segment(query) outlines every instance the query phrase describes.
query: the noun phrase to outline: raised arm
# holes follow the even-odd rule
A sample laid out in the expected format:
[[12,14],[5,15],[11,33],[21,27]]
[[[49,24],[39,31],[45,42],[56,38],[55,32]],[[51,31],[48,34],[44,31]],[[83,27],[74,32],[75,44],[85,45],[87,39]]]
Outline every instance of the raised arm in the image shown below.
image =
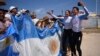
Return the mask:
[[85,13],[83,14],[79,14],[81,20],[83,20],[87,19],[87,18],[89,14],[89,12],[85,5],[81,2],[79,3],[81,4],[83,8]]
[[64,19],[64,17],[58,17],[55,15],[49,12],[46,13],[48,14],[56,19]]

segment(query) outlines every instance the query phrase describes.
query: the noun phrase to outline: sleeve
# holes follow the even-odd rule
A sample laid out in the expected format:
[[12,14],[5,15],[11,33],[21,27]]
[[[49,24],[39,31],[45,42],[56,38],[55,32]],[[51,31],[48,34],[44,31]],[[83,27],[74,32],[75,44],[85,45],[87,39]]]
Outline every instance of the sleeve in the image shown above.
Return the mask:
[[82,20],[86,20],[89,14],[89,12],[87,8],[85,7],[83,7],[85,12],[84,14],[80,14],[80,17],[78,17]]
[[50,15],[56,19],[64,19],[64,17],[57,17],[56,15],[52,14]]

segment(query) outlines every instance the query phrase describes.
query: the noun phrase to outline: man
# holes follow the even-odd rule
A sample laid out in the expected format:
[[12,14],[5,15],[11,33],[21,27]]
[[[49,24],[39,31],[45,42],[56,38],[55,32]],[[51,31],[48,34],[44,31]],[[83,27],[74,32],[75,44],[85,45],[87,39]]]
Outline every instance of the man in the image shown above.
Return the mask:
[[39,20],[36,16],[35,12],[34,12],[31,14],[32,20],[34,23],[35,26]]
[[14,15],[16,15],[18,11],[17,7],[13,6],[12,5],[9,9],[8,13],[5,14],[5,18],[10,19],[11,21],[11,17],[12,13]]
[[[72,56],[73,56],[73,54],[76,55],[76,51],[75,48],[77,49],[79,56],[82,56],[81,44],[82,38],[82,30],[81,32],[82,28],[82,24],[81,26],[82,20],[85,20],[89,14],[87,9],[83,3],[81,2],[79,2],[81,6],[81,8],[82,6],[85,12],[84,14],[79,14],[79,8],[77,7],[73,7],[72,12],[73,16],[71,17],[73,17],[72,22],[72,26],[73,34],[73,38],[71,46],[72,51]],[[76,47],[77,47],[78,48],[76,48]]]
[[4,33],[6,29],[4,17],[4,13],[3,9],[0,9],[0,35]]

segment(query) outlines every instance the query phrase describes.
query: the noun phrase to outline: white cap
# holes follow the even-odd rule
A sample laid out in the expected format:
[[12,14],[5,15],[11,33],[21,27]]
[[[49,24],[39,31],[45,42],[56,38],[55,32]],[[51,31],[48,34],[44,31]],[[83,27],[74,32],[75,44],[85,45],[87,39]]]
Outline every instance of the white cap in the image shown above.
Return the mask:
[[13,6],[10,6],[9,10],[11,11],[13,9],[17,7]]

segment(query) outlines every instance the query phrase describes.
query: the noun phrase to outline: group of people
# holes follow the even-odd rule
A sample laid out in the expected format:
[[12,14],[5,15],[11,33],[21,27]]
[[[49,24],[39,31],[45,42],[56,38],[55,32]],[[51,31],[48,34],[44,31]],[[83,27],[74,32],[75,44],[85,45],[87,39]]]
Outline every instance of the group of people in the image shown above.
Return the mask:
[[3,45],[3,47],[0,47],[0,55],[3,56],[14,56],[12,55],[19,56],[60,56],[61,53],[61,56],[68,56],[68,50],[72,51],[71,52],[71,56],[77,56],[76,50],[77,52],[78,50],[78,56],[82,56],[81,44],[82,40],[82,20],[86,20],[89,14],[88,10],[87,9],[83,3],[84,2],[79,2],[79,5],[84,9],[84,13],[80,13],[80,11],[78,7],[74,7],[73,6],[72,11],[68,10],[65,11],[65,16],[57,16],[52,13],[53,12],[48,12],[46,13],[52,17],[50,19],[49,16],[42,17],[44,18],[42,19],[37,19],[36,14],[34,12],[30,14],[29,10],[27,10],[23,9],[18,12],[18,8],[14,6],[11,6],[8,11],[9,12],[4,12],[4,10],[0,9],[0,43],[6,42],[5,43],[1,45]]
[[74,7],[73,6],[72,11],[68,10],[65,11],[65,16],[61,17],[57,17],[57,16],[49,12],[47,13],[50,15],[55,18],[61,22],[62,22],[63,26],[63,31],[61,43],[62,43],[62,56],[66,56],[68,49],[71,49],[71,54],[72,56],[76,56],[76,49],[78,51],[78,55],[81,56],[82,56],[81,44],[82,40],[82,27],[81,23],[82,25],[82,20],[86,20],[89,14],[88,10],[87,9],[83,3],[81,2],[77,3],[82,7],[83,7],[84,11],[85,12],[81,14],[80,12],[79,14],[79,8],[78,7]]
[[1,12],[0,15],[1,19],[0,17],[0,28],[1,26],[0,31],[0,56],[58,56],[60,48],[60,43],[59,38],[60,32],[59,28],[60,29],[58,24],[57,21],[56,21],[53,19],[48,19],[50,18],[46,16],[42,19],[38,19],[36,18],[36,14],[33,12],[31,15],[30,12],[27,10],[23,9],[19,11],[18,12],[18,8],[14,6],[11,6],[8,11],[9,12],[3,12],[5,11],[1,9],[0,12]]

